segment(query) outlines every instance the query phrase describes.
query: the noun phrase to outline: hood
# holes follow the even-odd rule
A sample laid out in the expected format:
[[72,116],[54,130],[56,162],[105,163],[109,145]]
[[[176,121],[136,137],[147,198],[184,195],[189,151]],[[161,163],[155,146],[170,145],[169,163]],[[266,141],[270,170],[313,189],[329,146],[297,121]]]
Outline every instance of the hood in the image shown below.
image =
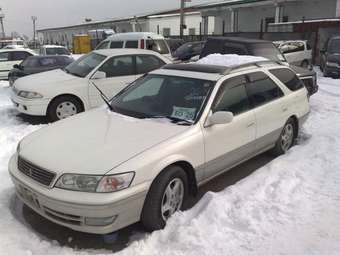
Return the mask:
[[102,107],[55,123],[43,128],[24,138],[21,143],[20,155],[27,160],[40,167],[56,172],[57,174],[68,173],[91,174],[101,175],[106,173],[117,166],[150,148],[186,130],[191,126],[182,126],[166,122],[154,120],[136,119],[108,111],[106,108]]
[[316,72],[313,70],[311,70],[304,68],[293,65],[289,65],[292,70],[300,77],[311,76],[316,76]]
[[31,89],[31,90],[38,89],[41,87],[45,88],[47,83],[48,84],[52,83],[57,85],[59,84],[63,84],[66,82],[73,82],[76,80],[82,79],[84,78],[77,77],[69,74],[60,69],[55,69],[57,70],[48,71],[30,75],[22,78],[16,81],[15,86],[16,89],[20,90]]

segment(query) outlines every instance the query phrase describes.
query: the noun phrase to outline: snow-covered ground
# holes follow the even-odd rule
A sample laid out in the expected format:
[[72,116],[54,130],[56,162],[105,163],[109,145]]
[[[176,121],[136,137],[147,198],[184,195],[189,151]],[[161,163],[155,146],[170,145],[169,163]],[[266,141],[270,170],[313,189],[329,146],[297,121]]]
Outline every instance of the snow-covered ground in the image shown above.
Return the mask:
[[[311,98],[311,114],[301,133],[298,145],[294,147],[285,155],[277,158],[236,184],[218,193],[209,192],[190,210],[179,213],[171,218],[164,230],[132,237],[132,243],[119,254],[248,254],[284,254],[325,255],[340,254],[340,106],[340,80],[319,77],[320,92]],[[92,254],[110,253],[109,251],[75,250],[61,246],[53,240],[47,240],[31,229],[20,216],[22,207],[13,208],[14,190],[7,171],[7,163],[11,154],[15,151],[17,142],[25,135],[42,126],[32,126],[17,118],[8,98],[9,89],[4,81],[0,83],[0,254],[51,255]]]

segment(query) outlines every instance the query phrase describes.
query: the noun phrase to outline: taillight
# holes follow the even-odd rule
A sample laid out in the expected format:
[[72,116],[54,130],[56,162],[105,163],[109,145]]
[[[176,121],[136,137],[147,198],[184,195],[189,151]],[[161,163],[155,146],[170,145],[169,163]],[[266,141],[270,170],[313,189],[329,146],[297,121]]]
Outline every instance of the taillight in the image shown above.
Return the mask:
[[143,38],[141,41],[141,47],[139,48],[144,49],[145,47],[145,40]]

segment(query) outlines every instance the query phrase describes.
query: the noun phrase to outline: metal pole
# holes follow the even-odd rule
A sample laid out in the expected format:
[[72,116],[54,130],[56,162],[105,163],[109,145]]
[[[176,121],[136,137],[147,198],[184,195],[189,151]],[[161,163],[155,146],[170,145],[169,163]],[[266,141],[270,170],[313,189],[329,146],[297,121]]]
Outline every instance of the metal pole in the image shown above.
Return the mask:
[[36,41],[36,22],[37,18],[36,16],[32,16],[31,18],[33,22],[33,40],[35,50],[37,48]]
[[181,1],[180,6],[180,37],[182,40],[183,36],[184,20],[184,12],[185,0],[179,0]]

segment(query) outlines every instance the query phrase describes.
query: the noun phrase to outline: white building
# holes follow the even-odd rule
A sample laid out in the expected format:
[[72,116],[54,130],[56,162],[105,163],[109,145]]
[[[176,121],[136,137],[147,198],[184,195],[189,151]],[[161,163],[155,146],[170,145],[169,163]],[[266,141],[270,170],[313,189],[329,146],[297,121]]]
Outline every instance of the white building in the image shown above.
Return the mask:
[[[186,28],[183,35],[221,35],[225,33],[236,32],[254,32],[267,31],[270,23],[277,23],[316,19],[333,18],[340,17],[340,0],[227,0],[214,3],[192,6],[185,9],[185,20]],[[143,15],[142,16],[117,19],[95,22],[90,22],[77,25],[42,29],[38,30],[40,38],[46,43],[56,43],[70,46],[72,42],[72,36],[76,34],[86,34],[88,30],[106,28],[110,28],[118,32],[143,31],[158,33],[167,36],[179,36],[179,9]]]

